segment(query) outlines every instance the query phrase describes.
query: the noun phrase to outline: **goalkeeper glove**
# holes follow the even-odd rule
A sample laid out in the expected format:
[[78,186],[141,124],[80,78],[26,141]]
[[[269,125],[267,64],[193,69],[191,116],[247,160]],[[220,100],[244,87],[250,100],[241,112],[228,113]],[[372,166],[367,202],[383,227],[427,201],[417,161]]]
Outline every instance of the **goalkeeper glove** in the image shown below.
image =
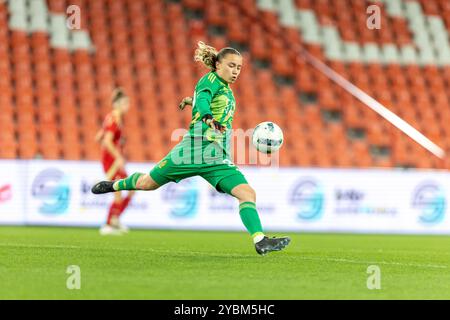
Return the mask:
[[209,114],[208,114],[203,117],[203,122],[213,129],[216,130],[221,131],[219,132],[223,133],[226,131],[226,127],[221,124],[216,120]]

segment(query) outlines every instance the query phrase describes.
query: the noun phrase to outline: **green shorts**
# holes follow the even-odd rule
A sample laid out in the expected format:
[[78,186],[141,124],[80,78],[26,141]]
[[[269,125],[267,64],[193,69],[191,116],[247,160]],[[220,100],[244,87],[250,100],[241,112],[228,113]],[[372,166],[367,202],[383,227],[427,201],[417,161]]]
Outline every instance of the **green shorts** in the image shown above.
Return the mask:
[[196,138],[186,137],[176,146],[151,170],[150,175],[154,181],[161,186],[170,182],[178,182],[189,177],[198,176],[202,177],[220,192],[230,194],[232,189],[241,184],[248,184],[247,180],[237,167],[226,156],[222,155],[221,146],[214,142],[197,140],[197,142],[193,141]]

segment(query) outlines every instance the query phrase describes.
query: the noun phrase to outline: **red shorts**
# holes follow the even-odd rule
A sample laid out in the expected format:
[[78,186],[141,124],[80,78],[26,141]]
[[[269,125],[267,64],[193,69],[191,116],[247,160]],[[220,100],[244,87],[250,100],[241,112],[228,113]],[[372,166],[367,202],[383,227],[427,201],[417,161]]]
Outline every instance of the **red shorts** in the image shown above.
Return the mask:
[[[104,170],[105,174],[108,174],[109,170],[110,170],[114,162],[114,157],[109,154],[110,153],[104,152],[102,154],[102,163]],[[123,179],[127,177],[128,176],[126,172],[123,168],[119,168],[114,172],[112,173],[111,180]]]

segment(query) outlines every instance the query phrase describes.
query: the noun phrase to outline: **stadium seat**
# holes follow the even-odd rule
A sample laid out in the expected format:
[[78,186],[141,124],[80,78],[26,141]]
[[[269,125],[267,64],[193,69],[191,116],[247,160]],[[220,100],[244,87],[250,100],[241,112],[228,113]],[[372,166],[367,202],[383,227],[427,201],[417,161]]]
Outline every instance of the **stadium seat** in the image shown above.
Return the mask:
[[48,32],[48,26],[47,22],[48,18],[48,9],[45,0],[35,0],[29,2],[29,8],[28,12],[31,18],[29,29],[30,32]]
[[[384,167],[411,164],[421,167],[443,167],[444,163],[433,160],[414,143],[409,143],[384,120],[294,53],[293,49],[304,49],[319,59],[440,144],[449,147],[450,49],[448,42],[450,4],[446,1],[407,1],[393,0],[378,2],[382,9],[382,31],[368,30],[366,26],[365,4],[360,1],[315,1],[309,0],[279,1],[275,0],[243,1],[234,7],[226,2],[194,0],[170,1],[155,0],[71,1],[83,9],[82,30],[72,32],[65,27],[66,0],[15,0],[0,6],[0,104],[6,107],[0,121],[10,137],[16,137],[20,143],[10,143],[0,148],[1,157],[29,159],[40,153],[46,158],[82,159],[99,160],[99,146],[92,140],[106,113],[111,111],[110,99],[112,89],[121,84],[132,98],[133,105],[126,119],[126,135],[129,142],[125,150],[130,161],[158,160],[169,150],[166,140],[176,127],[187,127],[191,117],[190,112],[174,113],[181,96],[191,95],[198,78],[206,72],[205,68],[192,62],[194,46],[199,39],[219,48],[238,45],[244,58],[244,67],[239,80],[233,87],[237,103],[236,126],[250,128],[265,120],[277,122],[284,128],[287,143],[283,150],[281,165],[357,167],[371,166]],[[391,150],[391,154],[381,157],[370,153],[373,146],[382,146]],[[289,46],[266,30],[282,32]],[[361,141],[349,137],[348,132],[362,132]],[[259,19],[252,22],[242,14],[241,9]],[[156,128],[157,135],[147,133],[147,127]],[[417,161],[410,161],[409,153],[419,156]],[[164,121],[169,116],[173,122]],[[146,148],[150,143],[152,152]]]

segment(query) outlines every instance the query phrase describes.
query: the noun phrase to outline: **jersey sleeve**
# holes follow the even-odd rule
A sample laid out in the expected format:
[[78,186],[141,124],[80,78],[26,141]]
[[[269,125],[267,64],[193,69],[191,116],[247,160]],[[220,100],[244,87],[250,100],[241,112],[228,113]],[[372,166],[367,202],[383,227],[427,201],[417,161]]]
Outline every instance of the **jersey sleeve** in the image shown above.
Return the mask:
[[197,109],[200,114],[201,120],[205,115],[210,114],[212,115],[211,106],[211,102],[214,96],[220,88],[216,81],[215,74],[209,73],[202,78],[198,83],[195,90],[195,94],[194,105]]
[[203,91],[202,91],[196,95],[196,100],[195,104],[200,115],[200,119],[203,119],[206,115],[211,114],[212,116],[211,106],[212,96],[210,91],[206,90],[205,90]]

